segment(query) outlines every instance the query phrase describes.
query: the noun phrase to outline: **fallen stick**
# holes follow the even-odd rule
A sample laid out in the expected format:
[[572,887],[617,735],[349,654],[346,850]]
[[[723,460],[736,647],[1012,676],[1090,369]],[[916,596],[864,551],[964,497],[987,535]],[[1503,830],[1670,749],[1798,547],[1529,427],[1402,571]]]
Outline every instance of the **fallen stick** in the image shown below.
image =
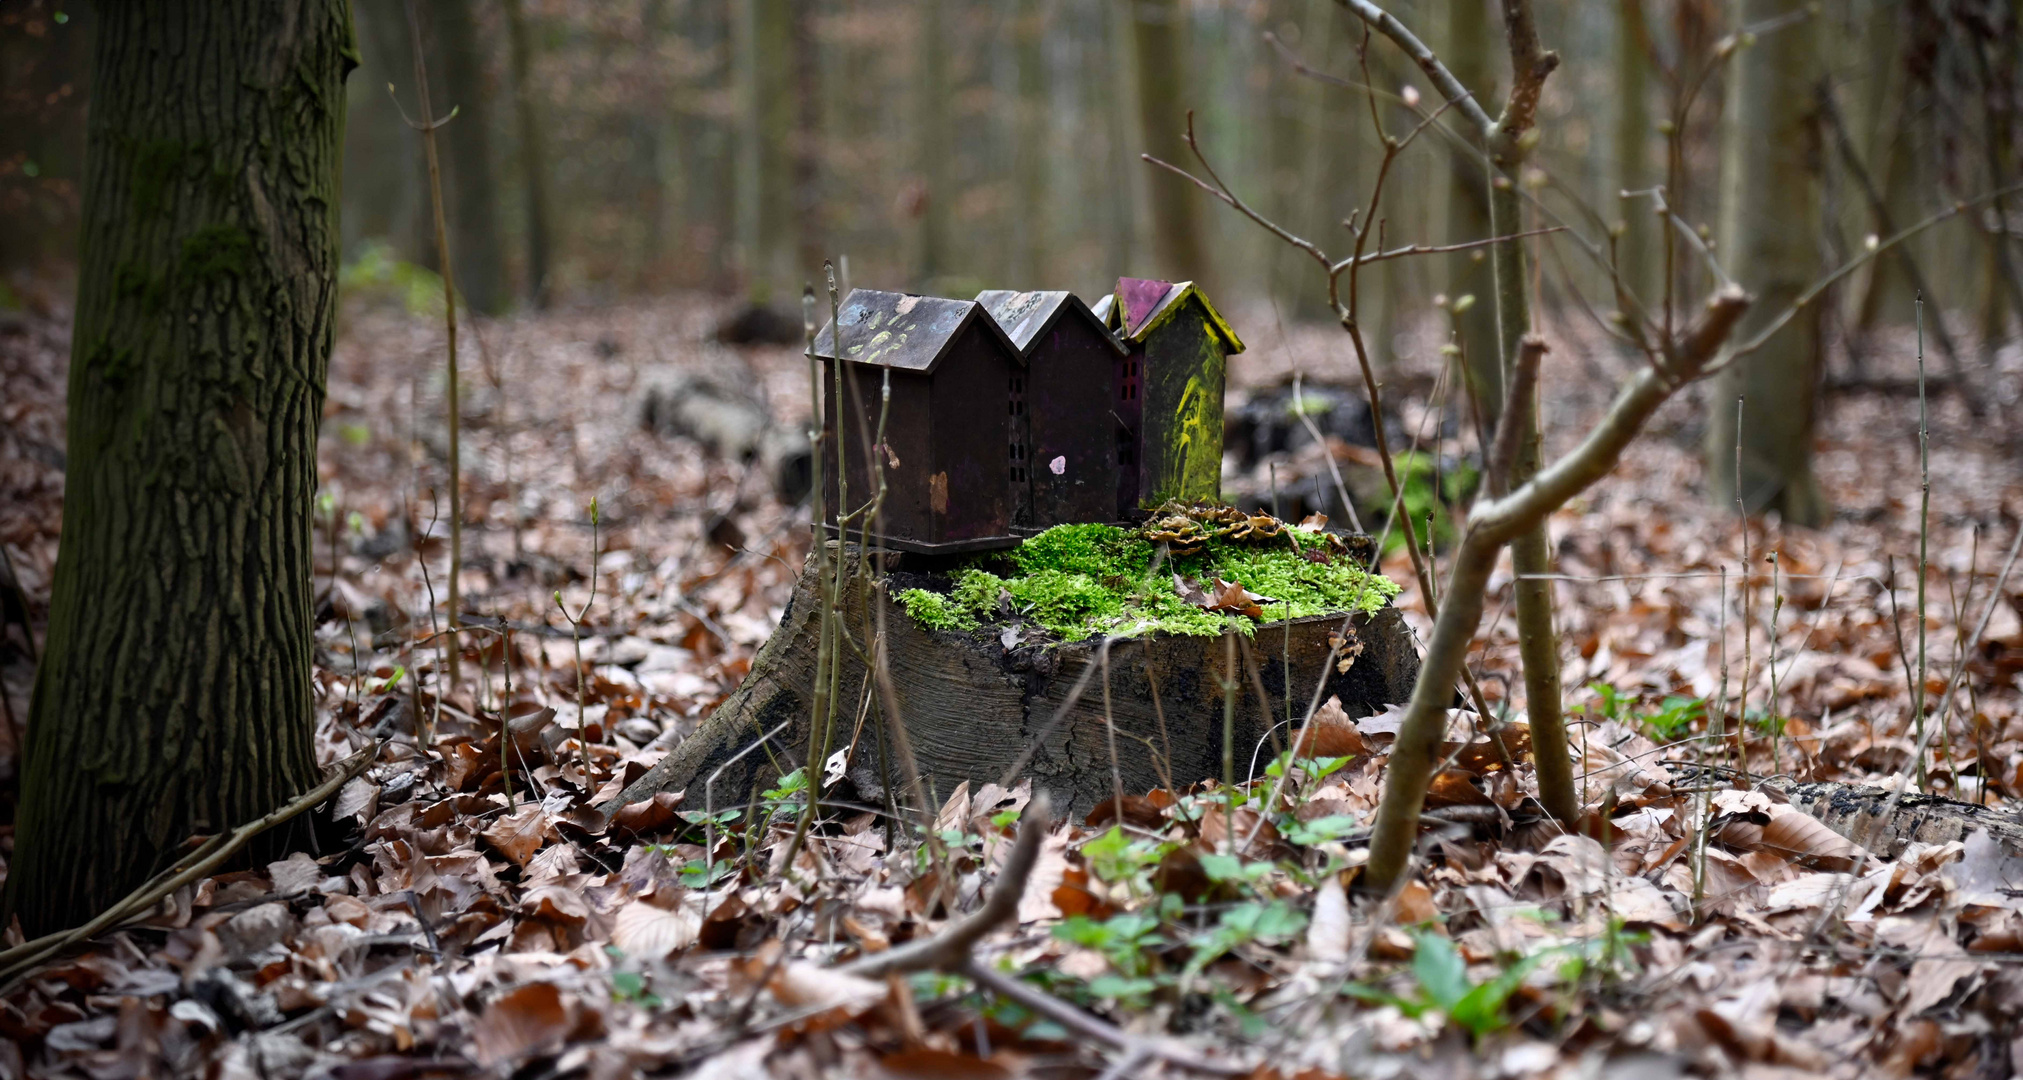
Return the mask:
[[931,938],[914,941],[861,958],[839,969],[862,978],[877,979],[889,974],[933,969],[951,970],[970,959],[975,943],[995,928],[1015,916],[1035,862],[1042,837],[1051,825],[1050,799],[1043,791],[1035,793],[1024,814],[1011,852],[998,877],[997,885],[979,908]]
[[286,805],[229,833],[217,834],[180,862],[149,880],[106,911],[78,928],[42,936],[0,953],[0,993],[8,992],[26,972],[63,950],[131,920],[183,886],[202,878],[244,847],[255,836],[298,815],[328,799],[377,758],[378,742],[335,764],[322,782]]
[[994,889],[979,908],[932,938],[907,944],[842,965],[838,970],[858,977],[876,979],[899,973],[934,969],[966,977],[983,989],[1012,1001],[1071,1030],[1125,1051],[1127,1060],[1159,1059],[1178,1067],[1218,1076],[1247,1076],[1252,1070],[1236,1063],[1212,1060],[1172,1041],[1135,1035],[976,961],[973,946],[987,934],[1015,916],[1033,870],[1042,838],[1052,826],[1049,798],[1039,791],[1023,813],[1019,832]]

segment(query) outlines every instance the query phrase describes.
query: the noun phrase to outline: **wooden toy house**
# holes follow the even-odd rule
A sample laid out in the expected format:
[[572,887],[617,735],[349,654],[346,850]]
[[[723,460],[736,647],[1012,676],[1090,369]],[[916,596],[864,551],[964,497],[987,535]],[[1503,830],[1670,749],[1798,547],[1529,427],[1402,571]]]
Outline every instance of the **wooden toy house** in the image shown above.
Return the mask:
[[1030,468],[1026,470],[1030,516],[1019,524],[1022,532],[1036,532],[1060,524],[1122,520],[1135,497],[1135,422],[1128,425],[1123,415],[1137,404],[1119,398],[1136,360],[1079,298],[1066,291],[986,290],[976,297],[1020,350],[1025,360]]
[[1135,487],[1127,480],[1119,485],[1131,495],[1122,505],[1125,511],[1154,508],[1167,501],[1219,501],[1223,435],[1223,400],[1228,356],[1244,351],[1243,343],[1194,283],[1120,278],[1113,294],[1093,308],[1130,351],[1116,395],[1121,424],[1136,447]]
[[[855,288],[839,308],[845,388],[840,401],[835,389],[838,325],[824,326],[809,354],[822,362],[826,523],[834,536],[838,500],[834,451],[839,415],[845,418],[841,442],[851,511],[876,491],[867,448],[879,425],[881,379],[890,372],[891,396],[883,446],[872,451],[883,457],[887,487],[880,534],[886,546],[903,551],[949,553],[1012,546],[1019,541],[1012,529],[1030,516],[1027,387],[1024,357],[992,316],[978,303]],[[848,533],[856,536],[863,523],[852,522]]]

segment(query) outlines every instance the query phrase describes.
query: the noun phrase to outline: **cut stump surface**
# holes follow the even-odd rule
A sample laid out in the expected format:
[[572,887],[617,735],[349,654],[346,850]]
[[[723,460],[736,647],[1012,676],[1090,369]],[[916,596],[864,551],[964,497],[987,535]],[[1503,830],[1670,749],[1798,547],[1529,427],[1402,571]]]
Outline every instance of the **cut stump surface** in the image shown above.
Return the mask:
[[[881,606],[893,688],[914,756],[929,791],[945,797],[959,783],[1003,782],[1031,748],[1030,760],[1008,782],[1027,776],[1076,816],[1112,795],[1112,761],[1108,723],[1115,722],[1116,765],[1126,794],[1221,777],[1226,644],[1222,638],[1158,635],[1110,640],[1105,676],[1103,641],[1004,646],[999,626],[964,632],[928,630],[877,591],[855,589],[844,605],[845,622],[860,645],[875,639]],[[1321,616],[1259,624],[1252,638],[1236,640],[1234,747],[1237,780],[1246,779],[1285,746],[1324,678],[1321,702],[1335,695],[1351,717],[1366,716],[1408,699],[1420,664],[1409,630],[1398,610],[1387,606],[1372,614]],[[688,810],[736,806],[803,763],[808,752],[820,606],[811,559],[778,626],[735,693],[659,763],[627,788],[605,811],[667,791],[684,791]],[[880,761],[878,693],[866,666],[845,646],[833,749],[848,749],[846,772],[860,796],[881,799],[889,779]],[[1346,673],[1332,669],[1329,639],[1346,625],[1363,647]],[[895,797],[906,788],[895,745],[888,741],[884,752]]]

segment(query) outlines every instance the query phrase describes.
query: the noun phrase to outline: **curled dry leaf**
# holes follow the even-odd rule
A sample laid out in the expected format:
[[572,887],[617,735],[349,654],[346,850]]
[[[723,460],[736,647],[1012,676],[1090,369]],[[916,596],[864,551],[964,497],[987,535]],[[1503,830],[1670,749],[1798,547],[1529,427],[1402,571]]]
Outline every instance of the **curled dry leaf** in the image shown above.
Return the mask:
[[1221,613],[1236,614],[1256,620],[1263,620],[1264,614],[1259,602],[1270,602],[1271,598],[1250,592],[1239,583],[1226,581],[1217,577],[1212,602],[1208,607],[1209,611]]
[[488,1068],[517,1061],[533,1053],[559,1048],[575,1026],[574,1010],[556,985],[546,982],[534,982],[510,990],[488,1004],[471,1031],[478,1062]]
[[1339,696],[1330,696],[1295,736],[1293,744],[1295,755],[1306,757],[1338,757],[1366,755],[1373,752],[1354,720],[1348,717],[1340,702]]
[[1771,803],[1755,792],[1724,792],[1723,795],[1754,796],[1754,800],[1728,799],[1729,805],[1747,805],[1750,810],[1715,820],[1714,838],[1729,847],[1748,852],[1765,852],[1781,856],[1799,865],[1834,872],[1850,872],[1862,854],[1862,849],[1803,811],[1788,804]]
[[1216,800],[1205,808],[1200,830],[1200,847],[1206,852],[1224,852],[1248,841],[1244,849],[1235,854],[1256,858],[1264,857],[1280,842],[1280,835],[1274,826],[1249,807],[1239,807],[1234,814],[1234,839],[1230,827],[1231,818],[1224,803]]
[[498,819],[479,834],[490,844],[518,866],[523,866],[555,835],[548,818],[541,805],[536,803],[527,803]]
[[767,985],[769,992],[783,1005],[795,1008],[834,1009],[856,1014],[881,1000],[887,992],[885,984],[805,961],[795,960],[782,965]]
[[630,803],[619,809],[611,818],[611,826],[636,835],[648,835],[663,830],[672,824],[685,795],[682,791],[663,791],[657,793],[650,799]]
[[[1146,830],[1156,830],[1165,824],[1165,817],[1162,807],[1145,796],[1125,795],[1123,799],[1121,817],[1124,824]],[[1118,802],[1114,798],[1104,800],[1089,812],[1084,821],[1085,826],[1096,829],[1105,828],[1119,819]]]
[[684,906],[664,908],[643,900],[634,900],[618,911],[611,938],[615,945],[629,955],[659,959],[664,958],[697,942],[700,933],[701,917]]

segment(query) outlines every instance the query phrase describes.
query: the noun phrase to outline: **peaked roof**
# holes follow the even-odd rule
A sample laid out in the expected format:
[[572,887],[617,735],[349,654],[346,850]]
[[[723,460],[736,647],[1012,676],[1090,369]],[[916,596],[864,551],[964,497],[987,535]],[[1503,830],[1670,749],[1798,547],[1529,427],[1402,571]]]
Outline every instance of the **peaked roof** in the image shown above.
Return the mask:
[[986,309],[1017,347],[1029,356],[1038,341],[1063,317],[1070,317],[1077,313],[1096,327],[1105,341],[1121,355],[1129,350],[1113,336],[1102,318],[1096,315],[1075,295],[1066,291],[1038,291],[986,290],[977,294],[976,301]]
[[1241,353],[1245,346],[1200,289],[1191,281],[1174,283],[1150,279],[1119,278],[1116,286],[1113,305],[1105,309],[1106,321],[1114,325],[1120,337],[1133,342],[1143,342],[1150,333],[1183,307],[1189,299],[1198,301],[1212,329],[1224,342],[1229,353]]
[[[930,374],[946,353],[951,343],[975,320],[1011,354],[1022,360],[1024,355],[982,307],[975,302],[854,288],[839,307],[846,357],[849,361]],[[835,359],[835,327],[833,321],[818,332],[809,355],[824,359]]]

